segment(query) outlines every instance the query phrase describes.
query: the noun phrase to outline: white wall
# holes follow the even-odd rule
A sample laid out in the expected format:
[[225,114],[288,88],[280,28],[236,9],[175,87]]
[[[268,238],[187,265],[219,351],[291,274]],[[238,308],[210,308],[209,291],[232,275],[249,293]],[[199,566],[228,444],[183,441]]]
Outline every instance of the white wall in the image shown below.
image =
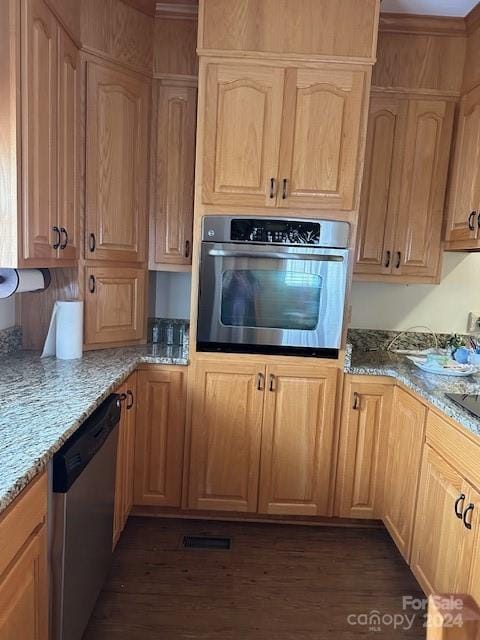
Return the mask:
[[15,304],[14,297],[4,299],[0,299],[0,330],[2,330],[15,325]]
[[154,312],[155,317],[177,319],[189,319],[190,311],[191,273],[163,272],[151,273],[151,281],[150,294],[151,298],[150,313]]
[[480,254],[444,253],[442,280],[439,285],[410,285],[367,283],[354,282],[352,292],[352,317],[350,326],[354,328],[399,330],[404,330],[415,325],[426,325],[440,333],[465,333],[467,329],[467,320],[469,311],[480,311]]

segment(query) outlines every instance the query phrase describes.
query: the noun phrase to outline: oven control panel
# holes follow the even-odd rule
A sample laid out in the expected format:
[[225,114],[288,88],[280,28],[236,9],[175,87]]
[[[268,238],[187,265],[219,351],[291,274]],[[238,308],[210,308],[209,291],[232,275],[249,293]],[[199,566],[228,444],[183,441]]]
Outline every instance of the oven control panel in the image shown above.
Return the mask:
[[320,223],[311,221],[293,220],[257,219],[243,218],[241,219],[235,218],[231,220],[230,240],[234,242],[253,242],[264,243],[298,245],[318,245],[320,241]]

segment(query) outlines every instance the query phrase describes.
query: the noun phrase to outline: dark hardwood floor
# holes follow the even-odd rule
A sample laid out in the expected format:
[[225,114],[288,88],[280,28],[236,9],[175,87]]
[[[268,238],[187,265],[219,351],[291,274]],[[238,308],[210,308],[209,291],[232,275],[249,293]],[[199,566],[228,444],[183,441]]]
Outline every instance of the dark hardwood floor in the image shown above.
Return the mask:
[[[408,631],[408,620],[398,618],[395,631],[390,616],[410,616],[415,612],[402,609],[402,596],[423,597],[419,587],[388,535],[383,529],[367,528],[318,527],[142,518],[130,518],[114,555],[113,566],[83,640],[322,640],[326,638],[345,640],[357,638],[425,639],[422,617],[418,615]],[[184,535],[228,536],[232,538],[231,550],[184,549],[181,544]],[[374,609],[383,617],[379,628],[373,620],[365,619]]]

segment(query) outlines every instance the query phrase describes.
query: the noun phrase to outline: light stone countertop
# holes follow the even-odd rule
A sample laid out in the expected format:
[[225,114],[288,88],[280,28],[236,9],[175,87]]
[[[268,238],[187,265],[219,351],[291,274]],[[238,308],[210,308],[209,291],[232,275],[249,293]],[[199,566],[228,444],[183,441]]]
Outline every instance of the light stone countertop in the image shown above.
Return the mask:
[[154,345],[139,346],[85,352],[82,359],[67,361],[51,358],[40,359],[39,353],[22,351],[0,357],[0,513],[7,507],[36,474],[44,469],[53,455],[95,409],[142,363],[188,365],[188,344],[183,348]]
[[480,394],[480,375],[475,375],[461,378],[424,373],[404,356],[385,351],[366,351],[352,350],[348,348],[344,372],[357,375],[386,376],[394,378],[454,420],[476,435],[480,436],[480,419],[461,407],[445,396],[446,393],[470,394]]

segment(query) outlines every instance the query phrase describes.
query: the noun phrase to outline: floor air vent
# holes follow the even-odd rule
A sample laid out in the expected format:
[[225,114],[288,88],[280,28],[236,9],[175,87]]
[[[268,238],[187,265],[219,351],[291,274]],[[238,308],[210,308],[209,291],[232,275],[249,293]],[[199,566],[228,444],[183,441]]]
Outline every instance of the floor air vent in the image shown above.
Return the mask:
[[184,536],[183,541],[183,547],[195,549],[210,549],[229,550],[231,546],[231,538],[196,536]]

